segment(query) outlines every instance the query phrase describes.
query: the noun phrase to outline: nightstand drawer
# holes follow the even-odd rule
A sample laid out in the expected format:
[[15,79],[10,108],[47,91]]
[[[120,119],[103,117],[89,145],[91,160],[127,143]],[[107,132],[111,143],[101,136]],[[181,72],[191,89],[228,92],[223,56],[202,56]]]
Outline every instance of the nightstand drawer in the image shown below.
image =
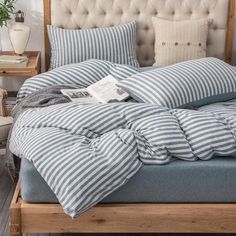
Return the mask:
[[23,71],[24,70],[18,71],[10,70],[8,69],[0,68],[0,76],[3,77],[28,77],[33,76],[39,74],[35,71],[37,71],[36,69],[32,71],[27,71],[29,70]]

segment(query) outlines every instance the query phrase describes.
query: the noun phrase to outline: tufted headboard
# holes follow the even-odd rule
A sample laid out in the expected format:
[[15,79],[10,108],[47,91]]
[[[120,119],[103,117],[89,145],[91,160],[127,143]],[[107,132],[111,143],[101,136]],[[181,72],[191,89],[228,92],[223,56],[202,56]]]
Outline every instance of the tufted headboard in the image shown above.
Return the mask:
[[225,60],[230,63],[232,55],[233,35],[233,29],[236,0],[44,0],[45,24],[45,53],[46,69],[49,69],[50,57],[50,47],[47,35],[46,25],[50,24],[69,29],[79,29],[112,26],[127,22],[135,19],[138,23],[137,57],[142,66],[151,66],[154,62],[154,32],[152,24],[152,17],[157,16],[168,19],[182,20],[185,19],[197,19],[206,17],[212,21],[210,27],[207,45],[207,55],[216,57]]

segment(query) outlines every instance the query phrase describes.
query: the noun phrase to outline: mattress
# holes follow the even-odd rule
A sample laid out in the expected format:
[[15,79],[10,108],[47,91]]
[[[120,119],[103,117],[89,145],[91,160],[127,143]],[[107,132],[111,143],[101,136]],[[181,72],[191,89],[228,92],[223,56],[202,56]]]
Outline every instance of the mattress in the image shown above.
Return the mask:
[[[209,161],[200,161],[190,162],[178,160],[166,165],[144,165],[140,170],[128,183],[105,198],[102,202],[107,203],[130,203],[141,202],[145,203],[184,202],[236,202],[236,158],[232,157],[224,157],[220,158],[216,158]],[[26,159],[23,159],[21,165],[20,177],[21,193],[23,200],[33,203],[54,203],[58,202],[57,198],[35,168],[33,164]]]

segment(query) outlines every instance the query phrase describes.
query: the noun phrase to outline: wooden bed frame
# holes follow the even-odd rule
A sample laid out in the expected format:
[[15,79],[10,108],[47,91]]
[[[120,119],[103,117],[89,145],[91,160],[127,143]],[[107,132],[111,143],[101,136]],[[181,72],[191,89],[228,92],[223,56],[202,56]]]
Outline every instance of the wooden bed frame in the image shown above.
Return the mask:
[[[65,232],[72,233],[159,233],[165,232],[172,233],[236,233],[236,203],[232,204],[162,204],[99,204],[77,218],[73,220],[65,214],[62,208],[59,204],[31,204],[23,201],[20,196],[20,188],[18,182],[10,208],[10,236],[19,236],[23,233],[61,233]],[[230,0],[228,19],[227,42],[225,52],[226,62],[230,63],[232,56],[234,20],[236,0]],[[50,47],[47,35],[46,27],[51,21],[51,17],[50,0],[44,0],[45,26],[45,68],[48,69],[50,61]]]

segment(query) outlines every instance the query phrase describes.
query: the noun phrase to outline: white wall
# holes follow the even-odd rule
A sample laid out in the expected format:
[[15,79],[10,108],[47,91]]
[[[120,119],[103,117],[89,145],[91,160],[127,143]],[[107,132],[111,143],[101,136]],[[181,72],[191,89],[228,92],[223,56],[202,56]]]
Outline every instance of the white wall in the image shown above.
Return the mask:
[[[42,59],[44,56],[44,46],[43,23],[43,0],[17,0],[16,5],[16,10],[20,10],[24,11],[26,15],[25,20],[25,24],[26,24],[31,27],[31,34],[29,42],[26,50],[42,51]],[[2,87],[12,91],[17,90],[18,90],[22,83],[23,83],[24,79],[22,79],[0,78],[0,87]],[[2,49],[5,50],[13,50],[8,36],[8,31],[6,27],[5,27],[1,29],[1,41]],[[8,24],[10,28],[12,23],[15,23],[13,21]],[[44,63],[41,64],[44,65]]]
[[[27,50],[38,50],[42,52],[42,65],[44,65],[43,59],[44,55],[44,46],[43,39],[44,41],[43,30],[43,0],[17,0],[16,5],[16,10],[21,10],[25,12],[26,14],[25,23],[31,27],[31,35],[28,46],[27,45]],[[17,79],[18,80],[12,79],[1,79],[0,77],[0,87],[6,88],[9,90],[18,90],[23,81],[21,78],[21,80]],[[1,35],[2,49],[5,50],[12,50],[12,49],[8,35],[7,28],[1,30]],[[236,48],[236,29],[235,31],[235,35],[234,48]],[[234,52],[234,61],[236,65],[236,55]],[[11,25],[10,23],[9,26]]]

